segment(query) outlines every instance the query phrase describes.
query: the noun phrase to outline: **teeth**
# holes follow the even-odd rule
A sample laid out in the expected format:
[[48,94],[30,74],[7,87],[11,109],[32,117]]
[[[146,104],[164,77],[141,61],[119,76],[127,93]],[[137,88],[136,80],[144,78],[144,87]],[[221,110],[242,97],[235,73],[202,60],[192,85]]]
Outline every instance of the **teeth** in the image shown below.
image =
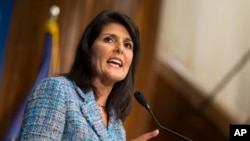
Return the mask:
[[121,60],[117,59],[111,59],[107,61],[109,62],[107,63],[113,63],[117,65],[121,66],[122,64]]

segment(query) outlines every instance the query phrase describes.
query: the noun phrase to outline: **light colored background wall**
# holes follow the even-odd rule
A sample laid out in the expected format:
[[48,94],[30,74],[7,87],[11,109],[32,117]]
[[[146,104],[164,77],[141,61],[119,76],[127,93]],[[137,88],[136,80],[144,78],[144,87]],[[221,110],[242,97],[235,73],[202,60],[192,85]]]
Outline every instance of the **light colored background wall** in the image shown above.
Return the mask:
[[[173,66],[175,69],[192,83],[208,95],[216,86],[226,74],[241,58],[250,48],[250,1],[246,0],[195,0],[184,1],[182,0],[167,0],[162,3],[161,21],[157,45],[158,49],[157,53],[158,59]],[[216,96],[212,104],[216,104],[226,111],[230,115],[239,123],[249,123],[250,111],[250,99],[249,95],[250,89],[250,62],[247,62],[243,68],[238,72]]]

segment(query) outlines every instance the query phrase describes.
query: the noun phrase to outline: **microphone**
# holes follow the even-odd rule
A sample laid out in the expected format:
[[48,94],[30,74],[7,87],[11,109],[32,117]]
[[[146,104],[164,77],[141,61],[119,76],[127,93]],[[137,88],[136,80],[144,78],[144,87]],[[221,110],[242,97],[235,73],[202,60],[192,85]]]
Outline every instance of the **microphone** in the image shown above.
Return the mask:
[[179,137],[183,139],[188,141],[192,141],[192,140],[176,132],[165,127],[161,125],[155,116],[146,100],[146,99],[142,93],[138,91],[137,90],[134,94],[134,95],[136,99],[141,105],[147,109],[147,111],[149,111],[154,120],[160,128]]

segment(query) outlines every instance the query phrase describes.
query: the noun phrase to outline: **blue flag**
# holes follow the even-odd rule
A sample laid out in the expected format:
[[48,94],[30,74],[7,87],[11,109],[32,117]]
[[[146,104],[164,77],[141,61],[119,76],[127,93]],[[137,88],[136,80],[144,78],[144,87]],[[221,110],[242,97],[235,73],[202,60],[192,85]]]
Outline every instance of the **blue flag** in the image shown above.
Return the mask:
[[[43,79],[49,76],[59,72],[58,68],[59,68],[59,47],[58,43],[59,41],[59,37],[58,26],[56,21],[54,18],[50,18],[46,23],[46,29],[44,41],[43,55],[38,75],[35,82],[34,83],[32,88],[33,88]],[[21,106],[16,116],[9,129],[5,138],[6,141],[10,140],[14,140],[18,139],[18,137],[22,122],[23,118],[24,111],[26,106],[27,100],[32,91],[32,89],[31,89],[22,105]]]
[[12,16],[13,0],[9,0],[5,1],[0,1],[0,14],[1,12],[0,19],[0,87],[1,87],[3,67],[4,65],[4,56],[6,48],[8,33],[10,22],[10,20]]

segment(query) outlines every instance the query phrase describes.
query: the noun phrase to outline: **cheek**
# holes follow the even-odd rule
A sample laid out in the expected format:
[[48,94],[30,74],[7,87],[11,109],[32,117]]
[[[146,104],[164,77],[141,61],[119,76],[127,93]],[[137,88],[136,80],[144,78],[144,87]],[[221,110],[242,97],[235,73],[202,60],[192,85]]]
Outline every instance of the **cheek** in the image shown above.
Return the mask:
[[94,63],[95,64],[99,59],[100,61],[101,56],[102,58],[103,51],[100,46],[100,45],[96,43],[94,44],[93,45],[91,49],[91,59],[92,63]]
[[91,61],[92,69],[95,69],[92,71],[102,71],[100,70],[104,69],[105,65],[106,65],[106,61],[108,53],[108,52],[105,48],[104,46],[100,46],[100,47],[93,48],[92,55],[91,53],[92,58],[91,56]]
[[128,69],[131,67],[133,59],[133,53],[129,54],[127,57],[127,61]]
[[91,58],[91,67],[93,71],[96,71],[98,62],[99,62],[100,58],[100,54],[101,54],[97,47],[93,46],[91,52],[91,56],[90,54]]

